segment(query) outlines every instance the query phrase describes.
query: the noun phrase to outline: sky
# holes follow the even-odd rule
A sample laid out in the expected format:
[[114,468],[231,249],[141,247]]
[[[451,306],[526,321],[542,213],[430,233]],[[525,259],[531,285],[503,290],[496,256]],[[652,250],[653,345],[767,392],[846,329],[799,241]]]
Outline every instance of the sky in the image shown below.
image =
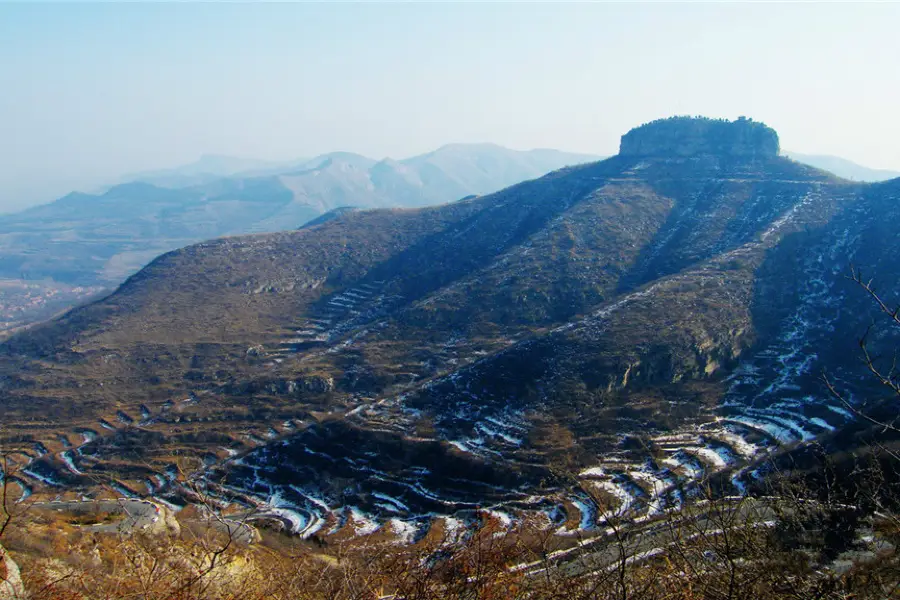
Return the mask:
[[896,61],[900,54],[900,4],[452,3],[211,3],[0,3],[0,213],[51,200],[73,189],[86,191],[130,173],[190,163],[207,152],[282,161],[344,149],[376,158],[404,158],[454,142],[491,142],[518,149],[544,147],[605,155],[616,153],[620,136],[633,126],[675,113],[733,118],[744,114],[777,129],[785,149],[804,153],[838,155],[871,167],[900,170],[900,84]]

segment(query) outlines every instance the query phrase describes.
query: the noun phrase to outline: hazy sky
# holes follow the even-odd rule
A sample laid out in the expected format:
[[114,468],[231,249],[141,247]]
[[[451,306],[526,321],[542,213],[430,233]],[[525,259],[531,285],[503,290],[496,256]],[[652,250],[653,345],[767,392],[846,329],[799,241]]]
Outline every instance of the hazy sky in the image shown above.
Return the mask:
[[125,173],[191,162],[205,152],[274,159],[308,156],[338,149],[397,159],[456,141],[489,141],[515,148],[549,147],[602,154],[615,153],[621,133],[645,121],[677,113],[733,117],[746,115],[777,128],[784,148],[807,153],[836,154],[870,166],[900,170],[900,33],[900,4],[400,4],[186,4],[65,4],[0,4],[0,210],[47,200],[74,188],[87,188]]

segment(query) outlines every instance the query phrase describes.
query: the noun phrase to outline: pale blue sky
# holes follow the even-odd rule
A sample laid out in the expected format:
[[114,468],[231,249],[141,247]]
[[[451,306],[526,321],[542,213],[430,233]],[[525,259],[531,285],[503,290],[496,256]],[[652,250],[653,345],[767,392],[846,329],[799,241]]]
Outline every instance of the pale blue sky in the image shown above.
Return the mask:
[[900,33],[900,4],[377,4],[150,4],[26,4],[0,4],[0,210],[51,199],[67,190],[112,181],[119,174],[192,162],[203,152],[284,160],[341,149],[373,156],[402,158],[451,142],[489,141],[515,148],[549,147],[602,154],[615,153],[620,135],[639,123],[670,114],[749,115],[778,129],[784,148],[802,152],[840,155],[873,167],[900,169]]

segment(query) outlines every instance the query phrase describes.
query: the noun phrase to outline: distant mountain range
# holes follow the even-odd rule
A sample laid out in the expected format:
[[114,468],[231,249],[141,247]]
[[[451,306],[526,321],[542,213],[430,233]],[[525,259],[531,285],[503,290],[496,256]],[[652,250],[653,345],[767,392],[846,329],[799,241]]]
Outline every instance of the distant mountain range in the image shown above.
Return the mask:
[[[187,502],[174,478],[176,457],[194,457],[211,481],[227,483],[227,498],[278,507],[295,533],[353,536],[398,522],[419,537],[440,521],[476,528],[486,508],[501,522],[542,522],[568,535],[605,529],[599,510],[646,518],[688,500],[711,480],[728,494],[740,494],[766,477],[774,457],[815,441],[826,447],[855,417],[822,387],[821,373],[831,373],[848,398],[875,400],[884,392],[868,384],[856,339],[878,314],[867,295],[846,280],[847,263],[859,264],[887,288],[899,278],[900,179],[876,184],[852,182],[778,155],[778,135],[758,122],[678,118],[646,124],[623,136],[619,154],[604,161],[565,168],[486,196],[420,209],[346,210],[304,229],[207,241],[165,254],[133,276],[112,295],[0,343],[1,420],[25,443],[43,449],[30,457],[27,485],[89,488],[111,478],[117,491]],[[397,182],[424,178],[439,157],[427,156],[399,167],[352,157],[331,157],[309,170],[281,177],[310,197],[318,180],[340,181],[353,190],[374,186],[378,164]],[[872,355],[889,357],[898,340],[884,333],[870,338]],[[486,159],[468,156],[452,160],[462,172]],[[161,194],[144,183],[131,192]]]
[[121,177],[119,183],[141,182],[148,183],[161,187],[179,188],[202,184],[226,177],[242,176],[247,177],[288,170],[295,166],[304,164],[309,159],[300,159],[288,162],[279,162],[235,157],[223,155],[209,154],[201,156],[198,160],[186,165],[165,169],[129,174]]
[[880,182],[900,177],[900,171],[896,171],[870,168],[840,157],[825,155],[810,155],[787,151],[783,153],[788,158],[828,171],[849,180],[868,182]]
[[[134,181],[116,185],[99,194],[72,193],[52,203],[5,216],[0,225],[0,280],[21,280],[81,286],[115,285],[159,254],[202,240],[229,235],[295,229],[335,208],[416,207],[454,201],[466,196],[485,194],[568,165],[586,162],[597,157],[551,150],[516,151],[489,144],[455,144],[405,160],[376,160],[343,151],[289,164],[281,164],[219,156],[204,156],[195,163],[174,169],[134,175]],[[18,314],[26,323],[28,312]]]
[[[326,155],[313,159],[298,159],[291,161],[270,161],[209,154],[192,163],[174,168],[150,171],[122,176],[120,183],[143,182],[162,187],[178,188],[201,184],[227,177],[248,177],[268,175],[300,170],[312,163],[321,162]],[[475,172],[478,168],[489,167],[492,172],[483,174],[488,181],[484,188],[490,189],[497,184],[493,179],[494,169],[503,170],[510,167],[503,162],[510,157],[508,149],[489,144],[460,144],[445,146],[434,152],[413,158],[403,162],[419,164],[437,155],[440,168],[447,168],[454,162],[458,168],[473,169],[472,160],[481,160],[481,165],[468,173]],[[782,155],[797,161],[832,173],[846,179],[869,182],[886,181],[900,176],[900,171],[871,168],[837,156],[807,154],[783,150]],[[538,171],[545,164],[559,164],[560,155],[576,157],[581,163],[599,158],[591,155],[571,155],[553,150],[535,150],[530,152],[512,154],[518,159],[510,162],[519,164],[520,172],[504,179],[511,180],[521,180],[534,170],[534,163],[538,162]],[[396,163],[386,158],[385,163]],[[356,155],[342,154],[347,157]]]

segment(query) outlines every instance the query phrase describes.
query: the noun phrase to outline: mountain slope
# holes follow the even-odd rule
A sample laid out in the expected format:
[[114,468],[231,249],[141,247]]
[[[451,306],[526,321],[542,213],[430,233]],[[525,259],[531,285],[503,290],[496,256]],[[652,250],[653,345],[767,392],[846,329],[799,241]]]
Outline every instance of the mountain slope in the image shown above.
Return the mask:
[[[73,193],[55,202],[5,217],[0,227],[0,280],[27,280],[55,294],[67,286],[97,287],[115,285],[160,254],[201,240],[226,235],[293,229],[333,209],[344,206],[367,207],[425,206],[456,200],[465,196],[490,192],[590,157],[551,151],[516,152],[496,146],[458,145],[401,162],[386,160],[379,162],[353,153],[337,152],[291,165],[269,166],[227,157],[204,157],[196,163],[113,187],[99,195]],[[28,315],[19,312],[17,325],[28,323]],[[257,168],[251,172],[236,173],[253,165]],[[34,316],[47,311],[34,309]],[[166,187],[189,183],[187,187]]]
[[[116,282],[161,252],[199,240],[228,234],[293,229],[332,209],[343,206],[372,207],[421,206],[455,200],[466,195],[486,193],[590,157],[563,153],[518,152],[492,146],[458,146],[451,153],[459,160],[439,160],[451,151],[445,149],[400,163],[387,160],[379,162],[351,153],[331,153],[272,175],[246,178],[218,178],[202,185],[171,189],[141,182],[118,185],[99,196],[74,193],[48,205],[39,206],[5,218],[0,230],[0,278],[16,278],[24,272],[31,278],[49,277],[69,283],[88,284]],[[176,172],[193,171],[213,159],[209,158]]]
[[[775,132],[750,120],[727,122],[680,118],[648,124],[624,136],[621,154],[602,162],[568,168],[487,196],[426,209],[351,211],[299,231],[215,240],[163,255],[109,297],[3,343],[0,383],[5,394],[3,419],[50,451],[35,461],[46,477],[73,485],[90,483],[81,473],[114,473],[120,485],[174,498],[168,470],[178,455],[200,456],[227,477],[229,492],[297,514],[294,526],[307,535],[321,527],[351,534],[363,517],[377,524],[398,518],[421,533],[436,519],[477,519],[484,508],[518,519],[555,522],[563,530],[596,527],[597,493],[616,511],[644,514],[678,502],[703,476],[719,476],[738,493],[758,476],[771,453],[828,435],[848,422],[849,412],[825,394],[816,376],[828,368],[857,396],[865,392],[852,342],[872,313],[842,277],[848,261],[869,265],[884,281],[896,281],[898,241],[888,226],[897,215],[900,182],[860,185],[780,157]],[[57,437],[86,431],[99,434],[73,455]],[[578,475],[575,487],[556,477],[560,470]]]

